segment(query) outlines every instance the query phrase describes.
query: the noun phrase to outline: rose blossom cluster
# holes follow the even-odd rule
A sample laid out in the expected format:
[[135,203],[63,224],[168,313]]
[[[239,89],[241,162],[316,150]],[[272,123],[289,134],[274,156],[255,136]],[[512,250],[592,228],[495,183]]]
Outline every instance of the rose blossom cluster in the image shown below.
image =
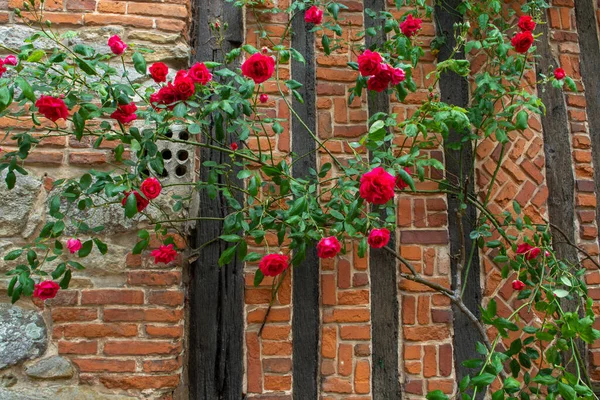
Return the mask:
[[129,191],[124,192],[125,196],[122,201],[122,206],[125,207],[128,198],[131,195],[135,196],[136,200],[136,205],[138,213],[142,211],[148,206],[150,200],[152,200],[159,196],[163,188],[157,178],[149,177],[144,180],[140,186],[141,195],[137,190]]
[[[157,104],[161,104],[169,106],[169,108],[173,108],[173,103],[186,100],[193,96],[196,90],[196,84],[205,85],[212,79],[212,75],[204,63],[197,62],[188,70],[182,70],[178,71],[173,81],[162,87],[155,93],[150,96],[150,101],[153,105]],[[166,77],[168,73],[168,69],[166,65],[162,63],[155,63],[149,68],[149,72],[154,81],[158,83],[162,82],[166,82]]]
[[520,17],[518,24],[518,27],[522,30],[519,32],[512,38],[511,43],[517,53],[523,54],[527,52],[534,42],[534,38],[532,33],[536,26],[536,24],[533,20],[531,16],[525,15]]
[[422,20],[418,18],[414,18],[412,14],[409,14],[407,17],[399,26],[404,35],[410,38],[414,36],[421,29],[422,25]]
[[268,50],[264,48],[262,53],[255,53],[245,60],[241,67],[243,77],[244,76],[250,78],[257,84],[263,83],[273,75],[275,67],[275,62],[274,58],[265,54]]
[[369,78],[367,82],[367,86],[369,90],[373,90],[377,92],[381,92],[387,89],[389,85],[396,86],[406,79],[403,68],[394,68],[384,62],[380,54],[367,49],[358,58],[358,68],[361,75]]
[[321,24],[323,17],[323,11],[316,6],[311,6],[305,13],[304,19],[305,18],[305,23],[311,23],[317,25]]

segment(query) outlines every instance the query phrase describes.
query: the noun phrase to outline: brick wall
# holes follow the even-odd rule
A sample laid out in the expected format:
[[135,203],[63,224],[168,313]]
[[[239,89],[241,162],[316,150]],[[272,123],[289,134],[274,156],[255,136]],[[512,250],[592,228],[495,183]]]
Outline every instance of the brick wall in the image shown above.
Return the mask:
[[[54,300],[36,304],[52,326],[52,352],[69,358],[78,368],[77,382],[98,387],[102,391],[137,395],[143,390],[153,398],[168,398],[181,383],[185,353],[184,288],[182,281],[182,259],[179,264],[156,267],[142,257],[124,253],[114,269],[78,274],[70,290],[64,291]],[[372,399],[371,375],[376,363],[372,358],[369,268],[368,258],[359,258],[353,250],[338,258],[321,262],[320,390],[324,399]],[[46,17],[61,29],[76,29],[101,44],[110,34],[119,33],[125,41],[159,49],[150,59],[165,59],[175,68],[187,64],[190,11],[189,1],[144,2],[101,0],[54,0],[46,2]],[[456,389],[452,342],[452,312],[448,299],[414,282],[398,280],[398,299],[400,306],[400,378],[406,398],[420,398],[429,390],[439,389],[450,394]],[[245,317],[245,391],[249,398],[291,399],[292,384],[292,277],[288,274],[259,334],[270,300],[272,280],[265,279],[257,289],[252,285],[256,263],[246,266]],[[316,40],[317,112],[318,134],[331,152],[342,159],[353,152],[348,144],[367,132],[367,96],[348,103],[347,94],[357,75],[345,63],[356,60],[362,40],[357,34],[362,30],[364,10],[361,1],[346,0],[344,38],[352,43],[325,57],[319,36]],[[555,0],[548,14],[552,40],[561,67],[577,82],[580,93],[566,93],[576,185],[578,243],[592,256],[599,255],[590,139],[579,65],[579,48],[572,0]],[[399,252],[414,264],[423,275],[449,287],[450,260],[446,196],[398,194]],[[512,138],[492,194],[492,212],[510,210],[513,197],[535,222],[547,217],[547,205],[542,128],[539,118],[532,117],[523,136]],[[90,145],[60,138],[37,148],[27,161],[33,172],[44,176],[45,198],[54,179],[79,172],[83,166],[100,166],[111,159],[111,148],[91,149]],[[402,103],[392,100],[390,108],[402,121],[428,95],[427,88],[432,82],[425,77],[434,69],[436,57],[426,48],[435,36],[434,24],[427,20],[418,38],[427,52],[413,75],[419,89]],[[496,299],[501,316],[515,309],[516,299],[508,284],[501,285],[500,273],[488,254],[482,254],[483,295]],[[501,149],[490,139],[477,148],[478,188],[487,185]],[[267,149],[270,143],[280,157],[287,157],[290,149],[290,125],[284,122],[285,133],[247,140],[251,149]],[[290,113],[272,81],[264,85],[272,99],[260,109],[267,115],[289,121]],[[23,4],[13,0],[0,0],[0,22],[18,31],[22,27],[11,10]],[[256,35],[257,20],[255,14],[246,13],[247,42],[259,48],[270,44]],[[274,13],[261,17],[274,37],[282,32],[286,19]],[[600,301],[600,273],[591,267],[586,277],[593,298]],[[600,380],[600,346],[592,348],[593,377]],[[431,156],[443,161],[442,148],[427,149]],[[290,76],[290,65],[283,65],[278,73],[283,80]],[[130,243],[135,234],[121,231],[119,241]],[[0,131],[16,124],[11,120],[0,120]],[[475,68],[480,67],[478,54],[469,55]],[[321,165],[331,160],[323,151],[318,161]],[[288,0],[278,0],[277,7],[286,8]],[[275,237],[267,237],[272,248],[278,244]],[[418,184],[419,189],[432,189],[431,184]],[[347,243],[347,248],[356,248],[356,243]],[[8,239],[22,243],[22,237]]]

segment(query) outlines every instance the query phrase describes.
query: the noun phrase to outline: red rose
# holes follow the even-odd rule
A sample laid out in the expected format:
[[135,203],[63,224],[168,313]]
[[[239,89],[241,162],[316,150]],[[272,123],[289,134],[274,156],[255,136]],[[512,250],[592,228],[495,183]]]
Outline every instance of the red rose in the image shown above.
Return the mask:
[[230,146],[231,150],[235,151],[238,150],[238,144],[234,142],[233,144],[232,142]]
[[531,16],[526,15],[522,15],[524,16],[521,16],[518,22],[518,27],[523,31],[528,31],[532,32],[535,29],[536,25]]
[[392,71],[391,83],[395,86],[397,85],[406,79],[405,71],[401,68],[393,68]]
[[266,254],[261,260],[259,264],[259,268],[264,276],[276,276],[280,274],[288,267],[289,263],[289,257],[284,255],[278,254]]
[[369,202],[377,205],[381,205],[386,203],[394,197],[395,178],[381,167],[378,167],[365,174],[361,177],[359,193],[362,198]]
[[322,238],[317,245],[317,254],[319,258],[333,258],[339,253],[341,249],[341,245],[338,239],[334,236],[329,236],[331,237]]
[[260,103],[264,104],[265,103],[269,100],[269,96],[268,95],[263,93],[263,94],[260,95],[259,98]]
[[154,199],[160,195],[162,188],[161,184],[155,177],[151,177],[145,179],[140,186],[140,189],[149,201],[150,200]]
[[255,53],[242,64],[241,70],[243,75],[254,80],[257,85],[269,79],[273,74],[275,66],[275,60],[270,56],[259,53]]
[[370,232],[367,240],[369,245],[373,248],[382,248],[387,245],[390,239],[390,231],[384,227],[380,229],[374,229]]
[[149,67],[149,72],[151,76],[156,83],[165,82],[166,82],[166,77],[168,73],[168,69],[167,65],[161,62],[156,62]]
[[323,18],[323,11],[316,6],[311,6],[305,13],[305,22],[308,23],[312,23],[316,25],[322,24],[321,23]]
[[173,261],[177,257],[177,252],[174,248],[173,243],[168,245],[162,245],[157,249],[153,250],[150,254],[154,259],[155,264],[162,263],[167,264]]
[[381,92],[388,88],[389,85],[392,81],[393,76],[393,72],[391,68],[386,64],[381,64],[379,70],[376,74],[369,78],[367,82],[367,86],[369,90],[373,90],[377,92]]
[[149,203],[148,199],[147,199],[134,190],[133,192],[128,191],[124,192],[125,196],[122,201],[122,206],[125,207],[128,197],[132,194],[135,196],[136,200],[136,207],[138,212],[142,211],[147,207]]
[[561,80],[565,78],[566,77],[566,73],[565,73],[564,69],[560,68],[556,68],[554,71],[554,76],[557,80]]
[[212,75],[204,63],[195,63],[190,69],[187,75],[190,78],[195,82],[198,82],[205,86],[212,78]]
[[55,297],[61,287],[55,282],[50,280],[46,280],[39,283],[34,286],[34,290],[33,297],[36,297],[42,300],[50,299]]
[[11,54],[12,55],[8,55],[3,61],[4,64],[9,65],[15,66],[18,64],[18,60],[16,56]]
[[534,41],[533,35],[530,31],[518,32],[512,39],[511,43],[517,53],[526,53],[532,45]]
[[108,45],[113,53],[116,55],[120,55],[124,53],[125,49],[129,46],[122,41],[118,35],[113,35],[115,36],[110,37],[108,41]]
[[[151,95],[150,98],[151,103],[155,103],[167,105],[170,105],[178,101],[178,97],[174,87],[170,82],[167,86],[161,88],[158,92]],[[168,108],[173,108],[173,105]]]
[[524,289],[525,288],[525,284],[521,281],[517,279],[512,282],[512,288],[517,291],[520,291]]
[[518,245],[517,250],[517,254],[519,254],[524,255],[527,260],[532,260],[536,258],[540,255],[541,251],[541,249],[537,247],[532,246],[527,243],[522,243]]
[[[396,179],[396,187],[400,190],[402,190],[408,187],[409,185],[400,177],[402,176],[398,176]],[[411,172],[410,168],[406,167],[403,169],[409,174],[411,174]]]
[[36,102],[35,105],[38,109],[40,113],[50,120],[55,122],[59,119],[66,119],[68,116],[68,109],[63,100],[55,97],[42,95]]
[[71,254],[73,254],[80,250],[82,248],[82,244],[80,240],[75,238],[71,238],[67,240],[66,245],[67,249],[69,250]]
[[0,59],[0,78],[2,77],[3,73],[7,71],[7,69],[8,68],[4,67],[4,63],[3,60]]
[[366,76],[375,75],[381,68],[382,57],[378,52],[373,52],[367,48],[358,58],[358,65],[359,71],[362,76]]
[[407,18],[400,24],[400,28],[403,34],[409,38],[415,35],[421,28],[422,20],[418,18],[414,18],[412,14],[409,14]]
[[179,75],[181,76],[175,78],[173,85],[173,88],[176,94],[178,100],[186,100],[194,94],[195,90],[195,84],[193,80],[188,76]]
[[129,123],[137,118],[135,113],[137,110],[137,106],[133,103],[123,105],[118,105],[117,109],[109,116],[114,119],[115,119],[121,123],[125,124]]

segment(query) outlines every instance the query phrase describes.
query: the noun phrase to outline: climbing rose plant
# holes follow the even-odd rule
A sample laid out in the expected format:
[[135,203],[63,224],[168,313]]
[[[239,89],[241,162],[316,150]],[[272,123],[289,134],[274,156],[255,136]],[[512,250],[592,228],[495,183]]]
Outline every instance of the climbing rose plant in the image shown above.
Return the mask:
[[[206,60],[172,74],[164,63],[147,64],[144,55],[151,52],[113,36],[107,40],[108,54],[83,44],[64,45],[74,32],[56,32],[33,3],[25,5],[37,18],[38,31],[17,49],[0,46],[12,54],[0,60],[0,117],[13,119],[16,127],[1,139],[5,149],[0,155],[0,167],[8,190],[14,188],[18,177],[28,174],[22,164],[37,146],[58,135],[78,141],[91,140],[95,149],[106,143],[112,144],[114,161],[110,171],[91,170],[77,178],[55,180],[48,207],[51,220],[42,228],[34,242],[5,254],[4,260],[15,264],[7,291],[15,303],[22,295],[47,300],[68,287],[73,273],[84,268],[86,258],[94,248],[103,255],[111,249],[100,239],[104,226],[90,226],[79,212],[121,205],[124,216],[146,222],[151,229],[140,229],[132,254],[144,253],[155,236],[163,243],[149,253],[156,263],[172,263],[180,252],[169,233],[179,229],[181,212],[199,192],[228,201],[229,211],[218,239],[229,243],[218,264],[226,267],[236,256],[249,263],[258,263],[254,284],[259,285],[265,276],[274,277],[273,290],[277,291],[289,269],[298,266],[311,246],[323,260],[347,253],[356,242],[359,258],[371,251],[389,251],[403,265],[398,277],[423,284],[445,296],[472,321],[481,338],[474,352],[480,355],[464,363],[473,372],[460,381],[458,397],[469,400],[486,391],[495,399],[543,397],[550,399],[595,399],[579,345],[600,339],[600,331],[593,329],[594,318],[580,263],[558,259],[553,248],[550,226],[533,222],[515,201],[512,211],[496,215],[489,208],[490,195],[510,139],[528,129],[529,119],[545,112],[544,106],[524,77],[534,69],[535,40],[542,40],[532,33],[547,5],[544,0],[525,1],[520,19],[504,11],[499,0],[485,2],[465,1],[458,8],[465,21],[455,27],[456,46],[447,60],[436,63],[427,99],[405,120],[392,113],[378,113],[370,117],[368,133],[351,146],[352,153],[342,161],[329,152],[316,133],[304,126],[318,148],[332,159],[304,177],[293,176],[290,169],[301,154],[282,159],[274,156],[272,147],[249,148],[249,140],[271,133],[282,134],[284,121],[269,117],[260,106],[277,97],[290,106],[292,96],[301,101],[302,82],[279,77],[278,70],[291,59],[305,63],[302,54],[289,46],[289,28],[278,38],[269,37],[259,22],[258,31],[268,45],[258,50],[248,43],[228,53],[222,63]],[[430,281],[388,244],[397,227],[395,197],[400,191],[407,197],[415,193],[445,193],[459,197],[458,222],[464,220],[467,206],[477,208],[479,216],[470,237],[481,251],[490,252],[521,303],[508,317],[499,316],[493,299],[480,309],[480,319],[462,301],[467,281],[472,259],[464,244],[456,256],[459,265],[452,289]],[[361,42],[343,42],[344,4],[294,1],[288,9],[264,8],[250,0],[236,2],[252,13],[285,13],[305,20],[306,28],[316,34],[326,55],[349,46],[358,59],[347,67],[359,72],[348,101],[379,92],[391,92],[400,102],[418,89],[412,75],[424,54],[419,36],[424,18],[431,19],[433,10],[423,0],[397,1],[397,5],[411,8],[397,20],[390,12],[370,13],[383,22],[378,28],[368,28],[362,35],[377,36],[383,30],[385,39],[366,49]],[[207,180],[185,182],[193,194],[186,197],[168,193],[171,185],[161,182],[165,163],[156,143],[182,143],[170,133],[174,125],[183,126],[192,137],[185,144],[222,153],[228,162],[202,161],[202,168],[210,169]],[[436,177],[445,167],[426,150],[442,144],[458,150],[468,146],[473,150],[490,139],[502,146],[496,171],[479,199],[467,189],[475,177],[476,164],[469,165],[469,174],[453,180]],[[475,83],[469,107],[463,108],[442,102],[435,91],[442,72],[470,78]],[[560,67],[539,75],[536,84],[575,89],[574,83]],[[486,55],[482,69],[472,72],[469,61],[457,56],[462,53]],[[149,80],[150,86],[131,81],[127,64]],[[210,26],[216,38],[222,38],[228,26],[217,21]],[[37,47],[40,38],[56,43],[51,53]],[[279,248],[268,247],[266,234],[275,234]],[[529,323],[518,318],[521,310],[535,315]],[[429,392],[428,399],[448,399],[444,392]],[[435,54],[445,42],[440,36],[431,45]],[[564,299],[578,299],[578,307],[566,309]],[[461,141],[450,141],[449,131],[461,132]],[[248,251],[248,243],[265,248],[261,253]],[[418,181],[433,184],[434,190],[419,189]],[[266,92],[266,81],[274,83],[277,94]],[[29,130],[18,124],[26,119],[34,125]],[[203,217],[191,215],[183,219],[202,222]],[[197,256],[202,250],[202,244],[188,256]],[[17,144],[15,151],[8,147],[10,140]]]

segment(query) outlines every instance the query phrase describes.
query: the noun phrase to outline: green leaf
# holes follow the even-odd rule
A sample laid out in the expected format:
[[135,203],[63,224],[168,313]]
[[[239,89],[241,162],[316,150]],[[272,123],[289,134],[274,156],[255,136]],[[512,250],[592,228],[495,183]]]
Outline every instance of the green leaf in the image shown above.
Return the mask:
[[81,114],[77,112],[73,115],[74,129],[74,134],[78,141],[82,139],[85,126],[85,121]]
[[223,235],[219,236],[219,238],[227,242],[238,242],[242,240],[242,237],[239,236],[234,234],[229,234],[231,235]]
[[331,53],[330,44],[330,40],[328,36],[327,35],[323,35],[322,40],[322,44],[324,51],[325,55],[330,55]]
[[24,96],[31,101],[34,102],[36,101],[36,96],[35,98],[34,92],[31,86],[26,80],[21,77],[16,77],[15,82],[19,87],[22,91]]
[[496,375],[493,375],[489,373],[484,373],[482,374],[477,376],[473,378],[472,379],[471,381],[473,385],[479,388],[483,387],[488,386],[496,379]]
[[255,287],[259,286],[262,281],[263,281],[264,277],[264,275],[260,269],[258,269],[255,274],[254,281],[253,283]]
[[147,71],[147,67],[146,62],[143,56],[143,55],[138,52],[135,52],[132,57],[134,65],[135,70],[139,73],[143,75],[146,75]]
[[508,393],[514,393],[518,391],[519,391],[521,383],[512,377],[508,377],[504,382],[503,389]]
[[180,117],[180,118],[184,117],[187,113],[188,111],[187,106],[183,103],[179,102],[175,107],[173,111],[173,113],[176,117]]
[[11,261],[17,259],[23,252],[22,248],[17,250],[14,250],[8,253],[4,258],[5,261]]
[[555,384],[558,380],[556,378],[550,375],[546,375],[538,374],[533,380],[534,383],[538,383],[543,385],[547,385],[547,386]]
[[57,279],[61,276],[62,276],[66,269],[66,264],[64,263],[60,263],[56,268],[51,274],[51,275],[53,279]]
[[66,271],[63,278],[62,279],[59,284],[60,288],[65,289],[67,289],[69,285],[71,278],[71,271],[70,269]]
[[448,398],[449,397],[440,390],[434,390],[436,391],[429,392],[426,397],[426,399],[431,400],[447,400]]
[[125,213],[126,217],[131,218],[137,213],[137,201],[135,195],[131,192],[127,198],[125,206]]
[[558,297],[559,298],[563,298],[569,295],[569,293],[567,290],[561,289],[554,289],[553,291],[554,295]]
[[78,256],[82,258],[85,257],[90,254],[91,251],[93,247],[93,242],[92,240],[88,240],[82,244],[82,248],[78,251]]
[[39,61],[44,57],[45,53],[43,50],[39,49],[34,51],[33,51],[27,59],[26,61],[29,62],[37,62]]
[[565,384],[559,381],[558,386],[558,390],[564,400],[575,400],[577,399],[577,395],[575,391],[572,387]]
[[290,48],[291,55],[293,59],[301,63],[305,64],[305,59],[300,52],[292,48]]
[[237,245],[236,245],[226,249],[221,255],[218,261],[219,266],[222,266],[227,264],[231,262],[235,255]]
[[97,247],[100,253],[104,255],[105,254],[106,254],[108,250],[108,246],[103,242],[99,239],[95,238],[93,240]]
[[518,129],[523,130],[528,128],[528,113],[524,110],[522,110],[517,114],[516,119],[515,127]]

